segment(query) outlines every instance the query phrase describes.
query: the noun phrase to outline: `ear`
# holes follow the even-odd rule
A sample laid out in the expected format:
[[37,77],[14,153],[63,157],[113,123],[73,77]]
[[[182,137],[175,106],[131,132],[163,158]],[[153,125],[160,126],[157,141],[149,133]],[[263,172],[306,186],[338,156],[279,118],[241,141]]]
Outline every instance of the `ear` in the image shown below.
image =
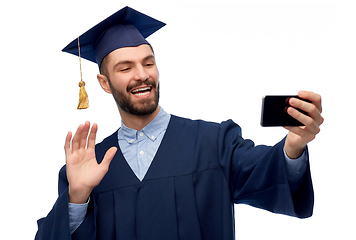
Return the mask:
[[97,78],[99,83],[102,88],[106,93],[110,93],[111,95],[111,91],[108,79],[107,78],[107,77],[101,74],[97,74]]

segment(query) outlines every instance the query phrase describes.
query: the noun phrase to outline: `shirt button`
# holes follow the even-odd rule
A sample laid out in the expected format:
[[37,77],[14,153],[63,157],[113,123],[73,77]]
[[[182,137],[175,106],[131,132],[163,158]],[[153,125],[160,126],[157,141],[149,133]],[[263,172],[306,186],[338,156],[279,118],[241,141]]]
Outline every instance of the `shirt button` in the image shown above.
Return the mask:
[[143,136],[143,132],[139,132],[141,133],[138,135]]
[[140,151],[140,155],[143,155],[144,153],[144,151]]
[[153,140],[156,138],[153,136],[150,138]]
[[131,138],[130,143],[133,143],[134,140],[132,139]]

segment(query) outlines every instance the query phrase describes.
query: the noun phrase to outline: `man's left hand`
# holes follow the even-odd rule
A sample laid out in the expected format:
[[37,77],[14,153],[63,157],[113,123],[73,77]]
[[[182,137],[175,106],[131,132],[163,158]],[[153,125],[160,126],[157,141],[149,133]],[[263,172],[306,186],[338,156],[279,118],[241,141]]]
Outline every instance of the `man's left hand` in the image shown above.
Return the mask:
[[[300,91],[297,95],[301,98],[306,99],[311,101],[311,103],[297,99],[298,98],[291,98],[289,101],[290,106],[287,110],[288,114],[290,115],[305,125],[306,126],[294,127],[285,127],[289,132],[286,139],[284,147],[285,151],[289,158],[294,159],[300,157],[304,150],[307,144],[314,139],[316,135],[320,132],[320,125],[323,123],[324,119],[321,115],[322,109],[321,100],[321,96],[315,93],[306,91]],[[307,112],[309,116],[301,113],[297,109]]]

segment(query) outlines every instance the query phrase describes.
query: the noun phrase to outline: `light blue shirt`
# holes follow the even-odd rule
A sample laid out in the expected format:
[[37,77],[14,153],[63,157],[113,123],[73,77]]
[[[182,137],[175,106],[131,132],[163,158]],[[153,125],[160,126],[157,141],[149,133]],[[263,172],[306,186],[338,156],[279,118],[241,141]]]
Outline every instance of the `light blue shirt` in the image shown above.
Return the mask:
[[[142,181],[147,172],[160,145],[169,123],[171,115],[167,114],[161,107],[159,114],[146,126],[140,131],[128,128],[122,122],[122,126],[118,131],[118,140],[120,149],[129,165],[139,180]],[[292,184],[302,178],[307,168],[306,153],[305,150],[301,157],[297,159],[290,159],[284,151],[285,156],[288,180]],[[73,233],[80,225],[84,221],[89,200],[84,204],[77,204],[69,203],[69,218],[71,233]]]
[[167,128],[171,116],[168,114],[161,108],[157,116],[146,126],[140,131],[135,130],[127,127],[122,123],[122,127],[118,131],[118,138],[119,146],[127,162],[139,180],[142,181],[148,170],[159,147]]

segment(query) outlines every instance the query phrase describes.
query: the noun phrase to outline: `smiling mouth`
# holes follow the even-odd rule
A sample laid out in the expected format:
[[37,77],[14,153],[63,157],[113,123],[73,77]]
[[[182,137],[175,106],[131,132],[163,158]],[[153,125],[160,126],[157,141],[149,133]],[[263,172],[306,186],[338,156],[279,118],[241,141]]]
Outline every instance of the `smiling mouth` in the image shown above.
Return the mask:
[[151,93],[152,87],[148,86],[144,86],[146,87],[140,87],[136,88],[130,92],[132,93],[132,94],[138,97],[146,96],[147,95]]

